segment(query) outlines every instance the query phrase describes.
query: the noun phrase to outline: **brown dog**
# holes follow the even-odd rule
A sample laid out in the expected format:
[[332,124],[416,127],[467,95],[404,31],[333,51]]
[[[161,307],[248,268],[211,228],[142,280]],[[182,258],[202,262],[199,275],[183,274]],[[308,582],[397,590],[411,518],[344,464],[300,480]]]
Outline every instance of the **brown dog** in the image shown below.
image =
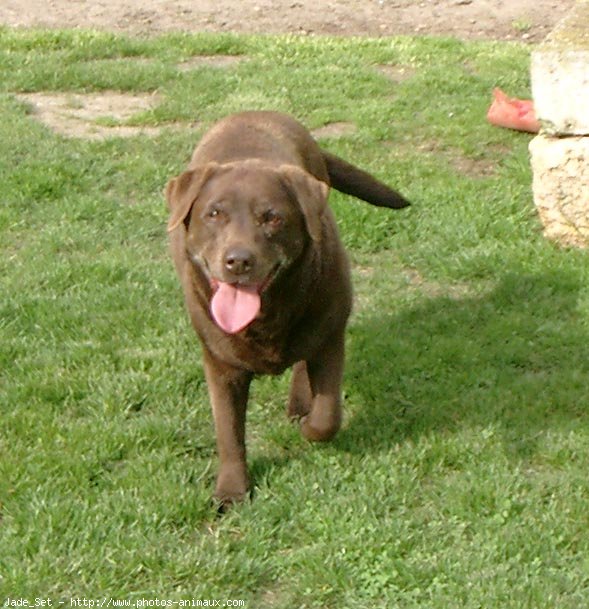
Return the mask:
[[224,505],[244,498],[249,488],[245,449],[245,420],[250,381],[255,374],[276,374],[294,365],[288,409],[289,416],[301,419],[302,435],[313,441],[331,440],[341,425],[340,391],[344,359],[344,331],[352,303],[349,267],[327,199],[329,186],[377,205],[401,209],[409,204],[403,197],[363,171],[320,149],[307,130],[291,117],[271,112],[246,112],[226,117],[205,134],[193,155],[188,170],[170,181],[165,192],[171,213],[169,224],[172,256],[183,287],[189,315],[202,344],[205,371],[215,423],[220,467],[214,496]]

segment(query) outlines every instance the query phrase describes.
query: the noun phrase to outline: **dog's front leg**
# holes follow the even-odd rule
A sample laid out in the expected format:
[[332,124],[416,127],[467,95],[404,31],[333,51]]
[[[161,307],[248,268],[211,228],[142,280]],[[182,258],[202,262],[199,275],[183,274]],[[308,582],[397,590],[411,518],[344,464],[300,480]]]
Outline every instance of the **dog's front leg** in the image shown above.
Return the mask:
[[331,337],[319,351],[319,355],[307,362],[307,371],[312,394],[312,401],[310,413],[302,419],[301,431],[307,439],[314,441],[326,441],[332,439],[340,428],[342,419],[341,398],[341,391],[344,363],[344,336],[343,331]]
[[215,425],[219,463],[219,468],[214,497],[224,506],[244,499],[248,493],[249,483],[246,460],[245,427],[247,403],[252,374],[228,365],[218,360],[203,346],[205,372]]

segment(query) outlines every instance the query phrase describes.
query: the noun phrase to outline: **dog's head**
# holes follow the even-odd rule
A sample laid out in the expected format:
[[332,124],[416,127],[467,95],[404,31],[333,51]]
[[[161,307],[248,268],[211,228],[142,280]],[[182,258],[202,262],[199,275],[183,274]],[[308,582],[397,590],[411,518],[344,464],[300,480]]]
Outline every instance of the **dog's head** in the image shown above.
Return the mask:
[[185,172],[168,183],[166,194],[171,213],[167,231],[186,230],[186,251],[191,260],[200,266],[210,282],[213,293],[211,308],[213,319],[228,333],[236,333],[253,321],[260,309],[261,295],[303,252],[310,242],[320,242],[322,230],[322,217],[326,207],[328,186],[298,167],[287,165],[274,167],[257,161],[244,161],[221,165],[210,163]]

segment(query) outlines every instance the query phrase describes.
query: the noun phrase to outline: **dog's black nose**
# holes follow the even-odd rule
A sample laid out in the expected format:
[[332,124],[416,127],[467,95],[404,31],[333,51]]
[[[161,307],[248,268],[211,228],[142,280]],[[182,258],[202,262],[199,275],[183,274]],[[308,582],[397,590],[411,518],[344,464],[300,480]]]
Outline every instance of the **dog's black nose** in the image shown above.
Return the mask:
[[230,248],[225,254],[224,261],[225,266],[228,271],[236,275],[242,275],[251,271],[254,264],[254,256],[249,250],[239,247]]

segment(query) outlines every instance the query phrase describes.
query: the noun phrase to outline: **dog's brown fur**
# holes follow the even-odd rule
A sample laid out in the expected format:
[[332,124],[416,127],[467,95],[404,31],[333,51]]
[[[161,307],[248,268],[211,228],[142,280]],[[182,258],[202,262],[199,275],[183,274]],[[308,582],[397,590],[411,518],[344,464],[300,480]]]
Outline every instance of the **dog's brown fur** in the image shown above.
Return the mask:
[[[320,149],[305,128],[290,117],[272,112],[246,112],[227,117],[212,128],[197,146],[187,171],[170,181],[165,192],[171,213],[169,227],[173,259],[182,284],[191,321],[202,343],[205,371],[214,418],[220,462],[215,497],[224,505],[244,498],[249,488],[245,451],[245,423],[249,386],[254,374],[275,374],[294,366],[287,414],[302,420],[301,429],[306,438],[317,441],[332,439],[341,425],[340,393],[344,359],[344,331],[352,304],[349,267],[327,200],[329,185],[377,205],[401,208],[409,204],[403,197],[363,171]],[[261,286],[261,308],[256,318],[239,332],[227,333],[211,319],[211,299],[218,282]]]

